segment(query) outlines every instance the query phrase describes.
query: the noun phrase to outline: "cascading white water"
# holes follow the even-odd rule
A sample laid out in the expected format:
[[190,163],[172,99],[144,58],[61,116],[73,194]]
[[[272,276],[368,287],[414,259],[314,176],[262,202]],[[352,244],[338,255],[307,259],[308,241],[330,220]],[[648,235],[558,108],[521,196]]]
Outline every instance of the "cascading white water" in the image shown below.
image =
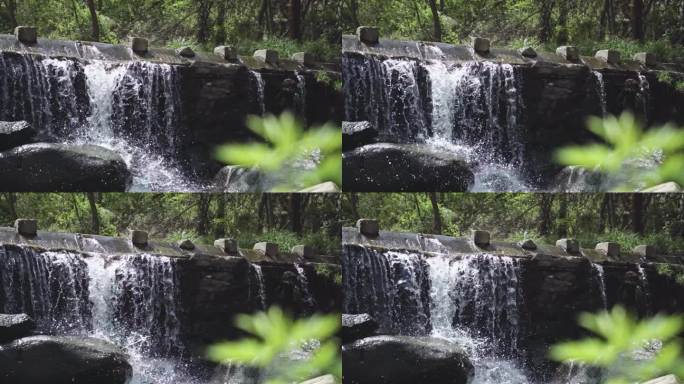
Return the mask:
[[518,345],[519,334],[521,325],[518,310],[521,305],[522,296],[519,290],[519,270],[518,261],[513,258],[484,255],[466,256],[459,259],[443,256],[429,257],[427,260],[431,284],[430,297],[430,316],[432,324],[432,336],[449,340],[465,348],[471,358],[475,367],[474,384],[485,384],[506,382],[525,384],[529,382],[516,360],[519,356]]
[[316,304],[312,294],[309,288],[309,282],[304,269],[299,263],[295,263],[294,265],[298,275],[298,280],[302,293],[303,304],[307,307],[306,310],[312,310],[315,308]]
[[595,263],[591,263],[591,266],[595,273],[595,277],[597,281],[599,289],[601,296],[603,307],[604,309],[608,309],[608,304],[606,291],[605,276],[604,269],[602,265]]
[[295,96],[295,108],[299,117],[303,120],[303,124],[306,125],[307,98],[306,81],[306,76],[298,71],[295,72],[297,80],[297,92]]
[[259,299],[260,310],[267,310],[266,291],[265,284],[262,269],[260,265],[250,263],[250,266],[257,281],[257,286],[258,290],[257,295]]
[[597,92],[601,105],[602,111],[602,115],[605,116],[607,115],[607,97],[604,79],[602,73],[594,70],[592,74],[595,79],[597,88]]
[[255,83],[256,97],[256,103],[258,104],[260,115],[265,115],[266,111],[265,100],[265,84],[261,73],[256,71],[250,70],[249,72],[251,77]]
[[643,109],[644,118],[648,123],[649,119],[650,99],[651,99],[650,88],[650,83],[645,75],[639,72],[638,71],[639,84],[640,90],[639,95]]

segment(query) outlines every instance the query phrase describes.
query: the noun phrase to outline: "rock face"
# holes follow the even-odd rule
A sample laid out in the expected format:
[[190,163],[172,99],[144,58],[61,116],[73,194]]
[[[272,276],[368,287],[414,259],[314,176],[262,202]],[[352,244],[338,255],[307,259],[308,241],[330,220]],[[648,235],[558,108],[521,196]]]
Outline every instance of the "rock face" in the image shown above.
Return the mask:
[[77,146],[65,144],[56,144],[41,143],[25,145],[0,154],[0,191],[4,188],[17,192],[29,191],[38,192],[62,192],[85,191],[110,192],[125,191],[130,183],[131,175],[123,159],[116,153],[101,147],[91,145]]
[[378,131],[372,126],[370,122],[365,121],[361,122],[342,122],[343,146],[344,151],[349,151],[364,145],[371,144],[378,135]]
[[346,344],[365,338],[373,336],[378,328],[378,324],[370,315],[366,314],[353,315],[351,314],[342,314],[342,342]]
[[6,343],[30,335],[35,328],[35,324],[31,318],[31,317],[25,314],[0,314],[0,343]]
[[473,377],[473,367],[463,350],[443,340],[428,338],[418,338],[398,336],[378,336],[365,339],[343,346],[344,383],[353,384],[411,384],[420,383],[443,384],[466,384]]
[[382,143],[362,147],[343,155],[343,177],[345,189],[360,192],[418,192],[422,191],[455,192],[462,192],[467,191],[474,181],[474,176],[465,161],[451,154],[430,149],[426,146],[416,145]]
[[30,143],[31,139],[37,134],[28,122],[24,121],[20,121],[18,122],[0,122],[0,151],[11,149],[18,146]]
[[17,340],[11,343],[0,347],[0,376],[4,382],[19,384],[90,384],[95,383],[124,384],[132,377],[132,369],[127,360],[126,354],[116,346],[102,340],[89,338],[74,337],[34,336]]
[[218,172],[214,179],[214,189],[218,191],[238,193],[245,193],[266,191],[273,186],[268,183],[267,176],[260,171],[237,166],[226,166]]

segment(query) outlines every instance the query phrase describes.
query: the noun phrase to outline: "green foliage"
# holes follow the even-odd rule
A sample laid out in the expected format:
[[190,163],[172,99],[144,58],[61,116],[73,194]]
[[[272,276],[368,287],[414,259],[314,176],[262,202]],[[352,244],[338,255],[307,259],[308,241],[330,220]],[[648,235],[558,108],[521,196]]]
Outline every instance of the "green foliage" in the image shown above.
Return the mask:
[[679,285],[684,285],[684,268],[680,266],[677,266],[669,264],[657,264],[656,271],[661,275],[669,277],[676,281]]
[[168,234],[164,240],[171,243],[175,243],[179,241],[187,239],[191,241],[196,244],[208,244],[209,240],[206,238],[201,236],[194,230],[190,230],[180,229]]
[[337,269],[328,264],[315,264],[314,268],[317,275],[322,276],[326,278],[326,280],[334,281],[336,284],[341,285],[342,283],[342,273],[340,269]]
[[248,39],[237,41],[236,43],[239,53],[246,56],[251,56],[255,50],[262,49],[272,49],[277,50],[282,57],[291,57],[294,53],[301,52],[307,52],[311,54],[319,60],[327,61],[331,61],[340,56],[340,49],[339,45],[329,43],[328,41],[321,39],[313,40],[309,40],[301,42],[283,37],[272,37],[261,40],[254,40]]
[[[651,129],[644,132],[632,114],[626,112],[619,118],[609,116],[604,119],[593,117],[588,124],[591,131],[603,139],[608,144],[593,144],[585,146],[575,146],[563,148],[556,153],[556,160],[561,164],[571,166],[577,166],[608,173],[626,175],[628,180],[636,180],[643,181],[647,187],[671,181],[684,185],[684,175],[681,171],[684,167],[684,129],[678,129],[671,125]],[[665,157],[661,165],[653,170],[630,166],[626,163],[650,157],[660,155]],[[638,184],[624,185],[621,189],[632,190],[639,188]]]
[[[684,47],[671,44],[668,40],[662,39],[647,41],[642,43],[631,39],[623,38],[612,38],[604,41],[586,40],[572,43],[579,48],[581,55],[592,56],[599,50],[608,49],[612,49],[620,51],[624,59],[632,58],[636,53],[645,52],[649,52],[655,54],[658,60],[666,62],[684,56]],[[548,49],[554,48],[551,46],[547,46]]]
[[322,71],[318,71],[317,73],[316,71],[315,77],[318,82],[326,84],[332,87],[337,91],[341,91],[343,86],[342,81],[341,79],[335,79],[327,72]]
[[[340,129],[329,124],[325,126],[304,131],[291,113],[285,112],[279,117],[270,115],[263,118],[254,116],[249,117],[247,124],[249,128],[263,139],[266,143],[236,144],[230,144],[219,148],[216,155],[220,160],[230,164],[257,168],[267,173],[274,172],[285,174],[290,182],[280,187],[281,191],[316,185],[330,180],[338,185],[342,185],[342,166],[341,161],[342,139]],[[319,152],[321,157],[320,164],[313,170],[305,171],[292,167],[296,163],[306,161],[311,158],[315,152]]]
[[[582,363],[589,366],[604,368],[607,375],[606,384],[626,384],[650,380],[666,374],[676,374],[680,379],[684,378],[684,359],[681,342],[677,337],[684,329],[684,320],[677,316],[659,316],[639,322],[621,307],[615,307],[612,311],[598,314],[582,314],[579,321],[582,327],[596,335],[587,339],[558,344],[551,349],[551,357],[557,361],[567,363]],[[633,358],[634,353],[644,349],[647,344],[655,340],[662,342],[663,347],[653,358],[645,361],[639,361]]]
[[657,75],[658,82],[669,84],[678,91],[684,92],[684,79],[680,76],[677,78],[674,77],[672,72],[659,71]]
[[[278,307],[271,307],[268,312],[251,315],[241,315],[236,318],[236,326],[255,337],[235,342],[225,342],[209,347],[208,356],[211,360],[225,364],[236,363],[265,369],[269,377],[265,384],[286,384],[302,381],[331,373],[340,380],[342,376],[342,364],[339,351],[340,347],[335,335],[341,325],[339,315],[316,315],[307,319],[293,320],[289,318]],[[321,345],[313,350],[308,359],[287,362],[279,365],[278,360],[290,353],[304,347],[314,339]]]

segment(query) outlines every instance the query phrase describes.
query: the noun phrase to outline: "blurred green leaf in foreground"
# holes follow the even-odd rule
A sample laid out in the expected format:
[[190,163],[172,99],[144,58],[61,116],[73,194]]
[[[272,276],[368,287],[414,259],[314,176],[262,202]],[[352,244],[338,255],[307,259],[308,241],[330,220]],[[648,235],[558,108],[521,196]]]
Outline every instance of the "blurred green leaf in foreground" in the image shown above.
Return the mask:
[[[597,314],[581,314],[579,324],[596,335],[579,341],[573,341],[555,345],[551,350],[551,356],[554,360],[565,363],[578,363],[603,369],[607,384],[627,384],[644,382],[664,375],[673,374],[684,379],[684,359],[681,342],[677,337],[684,329],[684,321],[681,317],[660,315],[640,322],[623,308],[618,306],[611,311]],[[638,354],[642,353],[651,346],[662,344],[662,348],[657,348],[645,358],[637,358]]]
[[[331,374],[340,380],[342,375],[342,367],[339,343],[335,336],[341,325],[340,315],[315,315],[306,319],[292,320],[277,307],[271,307],[267,312],[250,315],[239,315],[236,319],[237,327],[254,336],[240,341],[219,343],[209,348],[208,355],[211,360],[224,364],[238,364],[263,369],[269,377],[265,384],[284,384],[297,383],[320,376]],[[286,357],[303,348],[312,348],[305,359],[291,360]],[[311,347],[313,340],[316,347]],[[283,357],[286,362],[282,363]]]
[[[286,173],[285,179],[289,181],[277,189],[285,191],[304,188],[330,181],[339,186],[342,184],[342,139],[341,130],[329,124],[304,130],[293,114],[285,112],[279,117],[268,115],[264,117],[250,116],[247,121],[248,128],[264,139],[264,143],[234,144],[224,145],[218,149],[217,155],[218,159],[229,164],[258,169],[267,173]],[[320,161],[314,169],[307,170],[294,165],[310,161],[315,156],[320,156]]]
[[[606,144],[593,144],[582,146],[572,146],[560,149],[556,154],[556,159],[558,163],[568,166],[579,166],[589,170],[594,170],[609,174],[624,174],[630,182],[619,189],[634,190],[640,187],[649,187],[668,182],[674,182],[684,186],[684,129],[679,129],[672,125],[668,125],[643,131],[639,124],[631,113],[625,112],[619,118],[608,116],[604,118],[592,117],[588,123],[589,129],[604,140]],[[662,157],[662,162],[656,167],[646,167],[630,166],[629,163],[656,156]]]

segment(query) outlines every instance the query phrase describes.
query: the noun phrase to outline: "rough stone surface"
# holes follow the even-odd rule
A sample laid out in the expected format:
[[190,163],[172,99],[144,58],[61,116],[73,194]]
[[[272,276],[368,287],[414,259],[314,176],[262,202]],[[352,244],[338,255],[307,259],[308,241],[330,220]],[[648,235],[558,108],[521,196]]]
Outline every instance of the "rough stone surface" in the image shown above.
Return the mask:
[[258,50],[254,52],[254,57],[268,64],[277,65],[279,61],[279,55],[278,51],[273,50],[269,49],[261,49],[263,50]]
[[315,250],[311,246],[305,245],[295,245],[291,250],[292,253],[301,258],[306,260],[314,258],[315,254]]
[[669,375],[664,377],[656,378],[656,379],[645,382],[642,384],[681,384],[675,375]]
[[30,143],[32,138],[37,134],[29,123],[25,121],[9,122],[0,121],[0,151],[8,150],[18,146]]
[[234,239],[228,238],[226,239],[218,239],[214,241],[214,246],[218,248],[227,254],[232,255],[236,255],[238,252],[238,242]]
[[379,234],[379,223],[377,220],[369,219],[359,219],[356,224],[358,231],[365,236],[370,237],[377,237]]
[[359,26],[356,31],[357,38],[363,43],[370,45],[378,44],[380,35],[378,27],[366,26]]
[[126,384],[132,375],[132,369],[127,360],[128,356],[120,349],[114,345],[102,340],[92,338],[76,337],[34,336],[16,340],[9,344],[4,345],[0,354],[0,376],[6,383],[57,384],[90,384],[95,383]]
[[265,255],[270,258],[274,258],[278,256],[279,252],[279,248],[278,244],[266,242],[259,242],[261,243],[256,243],[253,248],[253,249],[262,253]]
[[219,171],[214,178],[213,183],[217,191],[239,193],[262,192],[267,188],[265,175],[261,171],[237,166],[226,166]]
[[382,143],[365,146],[351,151],[345,152],[343,156],[343,182],[346,190],[351,190],[359,192],[418,192],[425,191],[450,192],[466,192],[474,181],[474,175],[465,161],[451,153],[436,151],[426,146]]
[[538,55],[535,49],[531,47],[524,47],[519,50],[519,53],[523,56],[529,58],[536,58]]
[[610,64],[617,64],[619,63],[621,58],[621,53],[616,50],[612,50],[608,49],[610,50],[601,50],[596,52],[595,57],[606,62]]
[[602,252],[608,256],[609,257],[618,257],[620,254],[620,244],[616,243],[608,242],[604,242],[596,245],[595,249]]
[[35,324],[31,317],[25,314],[0,314],[0,343],[7,343],[23,337],[29,336],[35,328]]
[[306,381],[299,384],[336,384],[336,381],[333,375],[325,375],[327,376],[323,376],[309,380]]
[[176,49],[176,52],[178,55],[183,57],[190,58],[195,57],[196,55],[194,51],[191,47],[187,46]]
[[338,193],[342,190],[333,182],[326,182],[307,188],[300,191],[302,193]]
[[520,247],[526,250],[536,250],[537,248],[537,246],[534,241],[530,239],[528,239],[521,241],[519,244]]
[[130,233],[130,238],[133,244],[137,246],[144,246],[148,244],[148,233],[145,231],[135,230],[131,230]]
[[138,37],[132,37],[131,40],[131,49],[136,53],[140,54],[144,54],[148,52],[149,48],[149,42],[147,39]]
[[653,66],[657,64],[657,58],[655,54],[644,52],[640,53],[638,53],[633,56],[633,59],[639,62],[644,65],[649,66]]
[[313,64],[315,60],[313,55],[307,52],[296,52],[298,53],[294,53],[291,57],[292,60],[304,66],[309,66]]
[[344,346],[342,350],[345,382],[356,384],[411,384],[420,383],[443,384],[466,384],[473,376],[473,367],[466,354],[462,349],[444,340],[429,338],[417,338],[401,336],[377,336],[360,340]]
[[15,29],[15,37],[21,42],[28,45],[32,45],[37,43],[37,28],[32,26],[17,26]]
[[233,61],[238,59],[238,55],[237,51],[234,47],[230,46],[219,46],[214,49],[214,54],[224,59],[224,60]]
[[650,259],[651,259],[656,256],[657,251],[656,247],[649,245],[639,245],[634,248],[634,253],[643,258]]
[[490,40],[484,38],[476,37],[472,37],[472,44],[473,48],[477,53],[482,54],[488,54],[490,51]]
[[370,122],[364,121],[360,122],[342,122],[343,146],[343,151],[349,151],[362,146],[373,143],[378,136],[378,131],[374,128]]
[[486,231],[476,230],[472,230],[471,234],[471,238],[474,244],[480,246],[488,246],[490,243],[490,233]]
[[20,235],[29,237],[36,236],[38,227],[37,220],[33,219],[16,219],[14,225],[15,229]]
[[579,254],[580,250],[580,246],[579,242],[575,239],[560,239],[556,242],[556,246],[562,249],[569,254],[574,255]]
[[675,182],[670,182],[662,184],[644,190],[641,192],[648,193],[678,193],[683,191],[681,187]]
[[560,56],[564,58],[565,60],[573,62],[579,61],[580,55],[579,56],[579,51],[576,47],[572,46],[562,46],[557,48],[556,53]]
[[196,249],[195,248],[195,246],[193,242],[189,239],[184,239],[178,242],[178,247],[184,250],[188,250],[188,251]]
[[66,144],[56,144],[41,143],[21,146],[5,152],[0,152],[0,191],[28,192],[124,192],[128,187],[131,180],[131,175],[122,157],[114,152],[102,147],[91,145],[78,146]]
[[360,314],[356,315],[350,314],[342,314],[342,326],[341,335],[343,344],[351,343],[368,337],[375,336],[379,326],[375,320],[368,314]]

